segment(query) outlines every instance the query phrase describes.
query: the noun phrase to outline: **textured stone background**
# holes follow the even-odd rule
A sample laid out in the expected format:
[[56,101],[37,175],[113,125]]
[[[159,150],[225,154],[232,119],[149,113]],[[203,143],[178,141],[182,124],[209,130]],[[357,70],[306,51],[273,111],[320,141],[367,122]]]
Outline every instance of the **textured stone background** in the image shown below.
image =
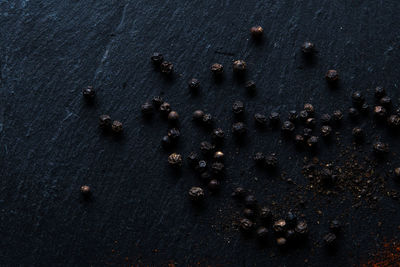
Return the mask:
[[[320,113],[332,111],[336,108],[346,109],[351,105],[350,96],[354,89],[364,90],[380,84],[385,86],[397,106],[400,68],[399,43],[400,39],[399,0],[353,0],[339,1],[313,0],[233,1],[227,0],[157,1],[140,0],[132,1],[4,1],[0,2],[0,173],[0,266],[92,266],[142,264],[160,266],[172,261],[182,266],[201,264],[229,266],[302,266],[307,258],[309,266],[347,266],[364,260],[386,236],[389,240],[398,236],[399,203],[384,197],[380,199],[378,212],[364,207],[349,209],[352,203],[310,199],[305,210],[311,230],[309,244],[303,248],[280,254],[273,245],[262,249],[252,240],[245,239],[238,233],[224,228],[231,223],[234,212],[240,210],[229,196],[234,186],[243,185],[253,191],[261,202],[279,201],[291,186],[276,177],[254,170],[250,158],[254,151],[279,152],[280,168],[299,184],[308,183],[300,173],[302,159],[307,153],[296,152],[291,143],[279,142],[280,132],[255,130],[251,116],[256,112],[279,111],[283,114],[294,108],[299,110],[305,102],[311,102]],[[224,151],[227,155],[227,178],[219,195],[208,197],[204,210],[194,209],[186,196],[188,188],[200,182],[186,167],[179,176],[171,172],[166,164],[167,153],[160,148],[160,139],[166,133],[167,123],[157,116],[147,123],[140,116],[140,104],[161,93],[181,115],[182,138],[177,150],[185,155],[209,136],[191,123],[191,111],[201,108],[215,115],[218,125],[228,132],[232,122],[231,105],[234,100],[242,100],[246,102],[249,140],[240,146],[228,136]],[[335,256],[313,245],[326,232],[328,220],[344,213],[347,225]],[[259,89],[256,97],[246,96],[241,82],[232,77],[230,67],[232,59],[245,59],[249,64],[248,76],[256,81]],[[122,140],[102,135],[97,126],[98,115],[107,113],[125,123],[125,134]],[[153,51],[162,52],[176,67],[175,79],[167,80],[154,70],[148,59]],[[308,63],[300,56],[299,45],[308,38],[317,44],[318,54],[314,62]],[[367,127],[370,140],[377,136],[391,143],[393,152],[399,149],[396,137],[368,126],[369,119],[357,123]],[[341,80],[339,87],[334,90],[327,87],[323,77],[328,67],[340,70]],[[217,85],[211,78],[209,67],[212,62],[222,62],[226,67],[225,80]],[[91,106],[84,104],[80,89],[88,83],[98,88],[96,103]],[[265,42],[256,45],[249,37],[248,29],[257,23],[265,28]],[[203,84],[200,93],[195,97],[187,91],[187,79],[198,77]],[[90,184],[95,192],[92,201],[86,203],[80,198],[79,187],[83,184]],[[322,144],[319,158],[335,158],[337,147]],[[355,123],[346,122],[341,131],[345,137]],[[317,217],[314,209],[323,209],[324,216]],[[370,104],[374,96],[366,92]],[[343,143],[350,142],[351,138],[343,137]]]

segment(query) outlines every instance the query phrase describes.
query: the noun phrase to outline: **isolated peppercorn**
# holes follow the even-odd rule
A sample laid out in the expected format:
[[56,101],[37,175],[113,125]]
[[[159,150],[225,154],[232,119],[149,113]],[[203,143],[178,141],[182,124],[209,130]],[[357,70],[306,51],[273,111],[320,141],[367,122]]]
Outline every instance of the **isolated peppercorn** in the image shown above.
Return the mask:
[[295,139],[295,144],[299,146],[304,144],[304,137],[301,135],[298,134],[296,135],[294,141]]
[[271,112],[269,118],[270,124],[273,125],[277,125],[280,121],[280,114],[276,112]]
[[310,136],[312,137],[308,138],[307,143],[308,147],[311,148],[315,148],[318,144],[319,138],[315,136]]
[[265,157],[263,153],[261,152],[256,152],[253,157],[254,160],[257,165],[262,166],[265,164]]
[[373,144],[373,149],[376,154],[381,155],[385,154],[385,153],[389,152],[389,148],[388,144],[383,143],[378,141],[379,142],[377,142]]
[[160,66],[160,65],[163,61],[164,59],[162,54],[155,52],[151,57],[151,59],[152,63],[156,66]]
[[91,100],[95,97],[96,93],[93,87],[92,86],[88,86],[82,89],[82,93],[85,99],[87,100]]
[[367,103],[363,103],[360,108],[360,111],[364,114],[368,113],[369,111],[369,105]]
[[145,103],[141,106],[141,111],[144,116],[149,116],[153,114],[153,107],[151,103],[147,102]]
[[297,220],[297,216],[294,212],[290,211],[286,214],[286,220],[288,227],[294,228],[292,227],[296,226]]
[[355,91],[354,93],[353,91],[352,98],[353,104],[357,106],[361,106],[364,103],[365,99],[364,97],[360,91]]
[[299,221],[296,226],[295,229],[295,231],[300,237],[303,236],[307,235],[308,231],[308,226],[306,221]]
[[224,169],[224,164],[220,162],[214,162],[211,167],[212,170],[215,175],[221,175],[223,173]]
[[264,223],[269,222],[272,217],[272,213],[270,209],[269,208],[264,206],[265,207],[261,207],[259,212],[259,216],[260,220]]
[[283,237],[278,237],[276,240],[277,246],[281,248],[284,248],[285,247],[287,243],[287,239]]
[[332,181],[333,174],[332,169],[331,171],[328,167],[324,167],[321,171],[320,174],[322,179],[320,180],[323,182],[327,184],[331,183]]
[[327,81],[331,83],[337,82],[339,79],[339,75],[337,71],[335,70],[328,70],[325,76],[326,80]]
[[196,168],[196,170],[200,173],[202,173],[206,171],[207,169],[207,162],[205,160],[202,160],[198,161]]
[[211,70],[214,75],[218,76],[222,74],[223,74],[224,70],[223,65],[218,63],[214,63],[211,67]]
[[245,108],[243,102],[239,101],[235,101],[232,106],[232,110],[235,115],[242,115],[244,112]]
[[341,223],[338,220],[334,219],[336,220],[332,220],[330,223],[329,228],[332,232],[337,233],[340,231],[341,227]]
[[307,127],[312,128],[314,128],[316,124],[316,119],[311,117],[312,118],[308,118],[306,121],[306,123]]
[[189,165],[189,166],[194,167],[195,167],[199,160],[198,154],[195,152],[190,152],[187,158]]
[[306,42],[303,43],[301,47],[302,52],[306,55],[310,55],[314,53],[315,49],[315,47],[314,43],[306,41]]
[[326,245],[330,247],[334,245],[335,245],[337,237],[336,236],[334,233],[330,233],[326,234],[323,238],[323,239]]
[[286,232],[285,237],[289,243],[290,242],[291,242],[295,240],[297,236],[297,233],[292,229],[288,229]]
[[216,151],[214,154],[214,160],[219,161],[217,162],[222,162],[224,159],[224,153],[221,151]]
[[322,124],[327,125],[329,125],[330,124],[332,119],[331,115],[327,114],[322,114],[320,119]]
[[179,139],[180,135],[180,133],[179,129],[175,128],[172,128],[168,130],[167,134],[171,139],[171,140],[175,141]]
[[171,62],[170,62],[165,61],[161,63],[160,68],[161,72],[167,75],[171,74],[173,72],[174,66]]
[[110,116],[108,115],[101,115],[99,118],[99,127],[103,129],[110,129],[111,127],[112,121]]
[[168,158],[168,162],[170,165],[170,166],[174,167],[178,167],[182,166],[182,161],[183,163],[182,156],[180,154],[176,153],[171,153],[173,154],[170,154]]
[[197,121],[201,121],[203,119],[204,113],[202,110],[198,110],[194,111],[192,116],[193,118],[193,120]]
[[206,141],[202,141],[200,144],[200,148],[203,153],[205,154],[209,154],[213,151],[214,147],[215,146],[210,143],[211,142]]
[[364,135],[362,128],[358,127],[354,127],[352,131],[352,134],[354,138],[358,141],[361,141],[359,140],[363,139]]
[[211,176],[209,172],[207,171],[203,171],[205,172],[201,172],[200,175],[201,180],[205,182],[209,182],[211,180]]
[[272,169],[276,168],[278,164],[278,160],[275,154],[273,153],[265,157],[265,164],[267,168]]
[[278,219],[280,220],[275,221],[273,225],[273,230],[274,228],[275,233],[282,233],[286,230],[287,226],[286,220],[282,219]]
[[258,39],[260,39],[263,35],[264,30],[263,29],[261,26],[253,26],[252,28],[251,26],[250,32],[253,38]]
[[232,125],[232,133],[237,136],[240,137],[246,134],[247,131],[246,126],[243,122],[237,122]]
[[173,142],[171,138],[167,135],[165,136],[163,136],[161,140],[161,143],[163,147],[167,149],[170,148]]
[[268,236],[268,231],[266,227],[261,226],[257,228],[256,233],[257,238],[261,241],[264,241]]
[[313,130],[309,128],[304,128],[303,131],[303,137],[307,139],[312,136],[312,134]]
[[290,110],[288,114],[288,120],[292,122],[295,122],[297,120],[298,116],[298,114],[296,110]]
[[243,216],[249,219],[253,218],[255,217],[255,213],[253,209],[247,208],[246,207],[243,211]]
[[257,126],[262,126],[260,127],[266,126],[267,123],[267,119],[265,115],[258,113],[257,112],[254,116],[254,119]]
[[374,116],[378,119],[380,120],[385,118],[387,114],[386,109],[382,106],[375,106],[374,109]]
[[331,126],[327,125],[323,125],[321,128],[321,134],[323,137],[327,137],[331,135],[332,130]]
[[341,121],[343,117],[343,113],[339,110],[335,110],[333,113],[332,118],[334,121],[339,122]]
[[358,110],[352,107],[350,107],[348,111],[349,115],[349,116],[351,119],[355,119],[358,118],[359,114]]
[[246,194],[246,190],[245,189],[241,187],[236,187],[238,188],[235,188],[232,194],[232,197],[239,199],[243,199],[244,198]]
[[398,168],[395,168],[394,173],[397,178],[400,178],[400,167],[396,167]]
[[169,103],[165,102],[161,104],[159,108],[160,112],[166,116],[171,112],[171,107]]
[[293,131],[295,130],[295,125],[290,121],[287,121],[283,122],[281,130],[286,134],[290,134],[294,132]]
[[201,201],[203,200],[205,196],[204,191],[201,187],[191,187],[188,193],[191,200],[197,202],[197,201]]
[[162,97],[158,96],[154,96],[156,97],[153,97],[152,102],[155,107],[158,108],[164,103],[164,99],[163,101]]
[[247,65],[245,61],[241,60],[237,60],[233,62],[233,71],[236,73],[240,74],[245,72],[247,68]]
[[375,88],[375,97],[379,99],[385,96],[386,95],[386,91],[385,88],[384,88],[380,86],[379,86]]
[[198,79],[194,78],[193,78],[191,79],[190,79],[188,83],[188,87],[192,90],[196,90],[199,89],[200,85],[200,81]]
[[81,194],[85,197],[89,197],[91,194],[91,190],[90,186],[86,185],[82,185],[80,188],[80,190]]
[[246,232],[250,231],[253,227],[253,222],[248,219],[244,219],[246,218],[240,220],[240,228],[241,230]]
[[217,128],[212,131],[212,138],[217,142],[221,142],[223,141],[225,137],[225,133],[224,132],[221,128]]
[[254,207],[257,203],[257,201],[254,195],[249,195],[245,197],[244,202],[245,206],[250,207]]
[[175,111],[171,111],[168,115],[168,121],[171,123],[175,123],[177,122],[179,118],[179,114]]
[[305,104],[304,105],[304,110],[308,112],[307,113],[310,115],[313,115],[315,112],[314,106],[312,104],[308,103],[307,103]]
[[398,115],[391,115],[390,117],[389,115],[388,121],[387,119],[388,123],[388,124],[391,128],[395,129],[400,127],[400,116]]
[[214,192],[219,190],[220,186],[220,182],[218,180],[214,179],[213,179],[208,183],[208,187],[210,191],[214,191]]
[[123,129],[123,124],[119,121],[115,121],[117,120],[113,121],[112,126],[111,124],[112,130],[113,132],[117,134],[122,133]]
[[389,96],[385,96],[381,98],[379,102],[380,104],[381,105],[385,107],[386,108],[390,108],[392,104],[391,98]]
[[256,83],[254,81],[250,80],[245,83],[245,88],[248,93],[254,93],[256,89]]
[[207,113],[208,114],[204,114],[202,118],[202,121],[205,126],[211,126],[213,123],[213,118],[211,114]]

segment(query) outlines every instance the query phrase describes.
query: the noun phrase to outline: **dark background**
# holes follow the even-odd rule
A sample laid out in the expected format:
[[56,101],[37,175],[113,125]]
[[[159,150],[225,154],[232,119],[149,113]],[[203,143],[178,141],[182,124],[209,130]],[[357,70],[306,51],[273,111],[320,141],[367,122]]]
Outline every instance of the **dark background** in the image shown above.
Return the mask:
[[[324,0],[242,1],[217,0],[203,1],[0,1],[0,69],[1,73],[0,134],[1,177],[0,182],[0,266],[93,266],[138,264],[160,266],[173,262],[180,266],[198,265],[245,266],[347,266],[366,261],[384,240],[396,239],[399,232],[399,203],[380,194],[377,210],[364,205],[353,210],[351,197],[348,202],[311,196],[300,212],[305,214],[310,228],[309,243],[287,252],[279,252],[274,244],[262,248],[251,238],[245,238],[231,226],[241,208],[229,197],[234,187],[241,185],[251,190],[263,204],[282,203],[281,214],[292,208],[282,199],[294,187],[280,179],[278,175],[255,170],[250,156],[257,150],[278,153],[280,169],[298,184],[306,185],[307,181],[300,172],[303,157],[310,153],[296,151],[291,142],[281,141],[280,131],[257,131],[251,117],[256,112],[280,111],[284,118],[289,109],[301,109],[305,102],[313,103],[319,114],[351,106],[351,92],[357,89],[364,92],[369,103],[373,105],[373,92],[366,89],[384,85],[397,106],[399,81],[400,2],[396,0],[328,1]],[[160,147],[160,140],[167,130],[167,124],[158,114],[148,121],[142,119],[139,105],[160,94],[180,113],[182,137],[176,150],[186,156],[192,150],[197,150],[201,141],[210,139],[209,134],[191,122],[191,112],[200,108],[215,115],[217,125],[227,131],[225,146],[227,173],[219,195],[208,195],[203,209],[194,208],[187,197],[187,189],[202,182],[186,166],[178,176],[166,164],[167,152]],[[391,144],[392,152],[399,148],[396,136],[371,125],[371,119],[349,122],[346,114],[341,132],[343,144],[351,144],[351,128],[356,124],[366,127],[370,141],[377,137]],[[231,106],[234,100],[245,101],[249,128],[248,141],[239,145],[231,138],[230,129],[232,121]],[[339,216],[346,225],[337,252],[329,253],[320,243],[330,220]],[[246,95],[242,83],[232,76],[231,63],[235,58],[248,61],[248,77],[256,81],[258,88],[256,97]],[[99,114],[107,113],[124,123],[125,131],[122,140],[102,134],[97,125]],[[163,53],[166,59],[175,63],[174,79],[166,79],[151,66],[150,55],[156,51]],[[313,62],[304,61],[299,48],[306,39],[315,42],[318,52]],[[337,69],[342,77],[337,89],[328,88],[323,77],[329,68]],[[225,64],[225,81],[215,84],[208,67],[215,62]],[[95,105],[86,105],[80,91],[86,85],[98,88]],[[258,24],[265,28],[264,42],[257,44],[250,37],[248,28]],[[337,146],[322,144],[318,156],[322,159],[335,159],[338,151]],[[186,81],[193,77],[200,79],[202,85],[198,96],[189,92]],[[79,192],[81,184],[89,184],[93,189],[92,201],[84,201]],[[387,178],[388,188],[399,189],[391,178]],[[391,166],[382,165],[383,170],[400,162],[393,156]],[[316,210],[321,210],[324,214],[318,217]],[[368,142],[364,150],[371,151]]]

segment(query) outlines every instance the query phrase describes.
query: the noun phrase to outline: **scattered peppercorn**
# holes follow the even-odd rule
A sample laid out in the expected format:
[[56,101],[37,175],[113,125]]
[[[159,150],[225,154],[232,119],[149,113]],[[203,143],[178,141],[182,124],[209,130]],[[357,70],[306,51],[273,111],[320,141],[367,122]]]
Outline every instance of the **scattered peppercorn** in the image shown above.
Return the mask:
[[278,247],[282,247],[281,248],[285,247],[287,242],[286,238],[282,237],[277,238],[276,240]]
[[174,65],[172,63],[165,61],[161,63],[160,68],[161,72],[168,75],[172,73],[173,71]]
[[400,127],[400,116],[398,115],[392,115],[390,116],[389,116],[388,120],[388,124],[391,128],[395,129]]
[[333,233],[329,233],[327,234],[323,237],[324,241],[327,246],[332,246],[336,243],[336,239],[337,239],[335,234]]
[[301,47],[302,52],[306,55],[310,55],[314,53],[315,51],[315,47],[314,43],[307,41],[306,42],[305,41]]
[[386,95],[386,91],[385,88],[384,88],[380,86],[379,86],[375,88],[375,97],[380,99],[381,98],[385,96]]
[[309,115],[307,111],[305,110],[303,110],[299,112],[299,117],[301,121],[305,122],[309,117]]
[[207,171],[203,171],[205,172],[201,172],[200,175],[201,180],[205,182],[209,182],[211,180],[211,176],[209,172]]
[[364,135],[362,128],[358,127],[354,127],[352,131],[352,133],[353,137],[357,140],[359,140],[363,139]]
[[214,63],[211,67],[211,70],[214,75],[218,76],[223,74],[224,70],[223,65],[222,65],[218,63]]
[[310,128],[314,128],[316,124],[316,119],[314,118],[308,118],[306,121],[306,125]]
[[101,115],[99,118],[99,124],[100,128],[105,129],[109,129],[111,127],[112,121],[110,116],[108,115]]
[[374,114],[377,119],[381,119],[385,118],[387,114],[386,109],[382,106],[375,106],[374,109]]
[[190,187],[189,193],[188,193],[191,200],[196,202],[199,201],[203,200],[205,196],[204,191],[202,188],[198,187],[192,187],[191,189]]
[[385,153],[389,152],[389,148],[388,144],[386,144],[381,142],[377,142],[373,144],[373,148],[375,153],[379,155],[385,154]]
[[293,132],[295,129],[295,125],[290,121],[286,121],[284,122],[283,122],[282,126],[282,130],[285,134],[289,134],[293,133]]
[[172,129],[169,129],[167,134],[171,139],[173,141],[177,141],[175,140],[179,139],[180,135],[180,133],[179,129],[175,128],[170,128]]
[[381,98],[379,102],[380,104],[386,108],[390,108],[392,104],[391,98],[389,96],[385,96]]
[[323,125],[321,128],[321,134],[323,137],[327,137],[331,135],[332,130],[331,126],[327,125]]
[[340,231],[341,227],[341,223],[339,221],[335,219],[336,220],[332,220],[330,223],[329,227],[332,232],[337,233]]
[[213,118],[211,114],[207,113],[208,114],[204,114],[202,118],[202,121],[205,126],[211,126],[213,123]]
[[225,137],[225,133],[224,132],[221,128],[216,128],[218,129],[214,129],[212,133],[212,138],[217,142],[221,142],[223,141]]
[[352,107],[350,107],[348,111],[349,115],[351,119],[356,119],[359,115],[359,113],[357,109]]
[[156,97],[153,97],[152,101],[153,105],[157,108],[159,108],[164,102],[162,98],[163,97],[158,96],[154,96]]
[[169,136],[167,135],[165,136],[163,136],[161,140],[162,146],[167,149],[170,148],[173,142]]
[[245,72],[247,68],[247,65],[245,61],[241,60],[237,60],[233,62],[233,71],[236,73],[240,74]]
[[237,136],[240,137],[246,134],[247,131],[246,126],[243,122],[237,122],[232,125],[232,133]]
[[163,61],[164,59],[162,54],[156,52],[151,56],[151,60],[154,65],[159,66],[160,66],[160,65]]
[[255,213],[253,209],[247,208],[246,207],[243,211],[243,216],[249,219],[253,218],[255,217]]
[[240,220],[240,226],[241,230],[245,231],[246,232],[250,231],[253,227],[253,222],[248,219],[244,219],[246,218]]
[[272,218],[272,213],[270,209],[269,208],[264,206],[265,207],[261,207],[259,213],[259,217],[261,221],[265,223],[270,221],[269,220]]
[[82,89],[82,93],[86,100],[91,100],[95,97],[96,93],[93,87],[92,86],[88,86]]
[[295,122],[297,120],[298,116],[298,114],[296,110],[290,110],[288,114],[288,120],[292,122]]
[[202,110],[198,110],[194,111],[192,116],[193,118],[193,120],[197,121],[201,121],[203,119],[204,113]]
[[276,168],[278,164],[278,160],[275,154],[273,153],[265,157],[265,164],[267,168],[272,169]]
[[254,116],[254,119],[257,126],[266,126],[267,122],[267,119],[265,115],[258,113],[257,112]]
[[321,119],[322,124],[327,125],[329,125],[330,124],[332,119],[331,115],[327,114],[322,114],[320,119]]
[[200,147],[201,151],[205,154],[210,154],[214,148],[214,147],[211,143],[207,141],[204,141],[200,143]]
[[286,220],[282,219],[278,219],[280,220],[275,221],[273,225],[273,230],[274,228],[275,233],[283,233],[286,229],[287,225]]
[[202,173],[206,171],[207,169],[207,162],[205,160],[202,160],[198,161],[196,168],[196,170],[200,173]]
[[309,128],[304,128],[303,131],[303,137],[309,139],[307,138],[311,137],[313,130]]
[[296,225],[297,221],[297,216],[294,212],[290,211],[289,211],[286,216],[286,221],[288,226],[290,227],[294,227]]
[[198,154],[195,152],[190,152],[187,158],[189,165],[193,167],[196,166],[197,162],[198,164],[199,159]]
[[335,70],[328,70],[325,76],[326,80],[331,83],[338,81],[339,77],[339,75],[337,71]]
[[141,106],[141,111],[144,116],[149,116],[153,114],[153,107],[151,103],[147,102],[145,103]]
[[309,115],[313,115],[315,111],[315,110],[313,105],[309,103],[305,103],[307,104],[304,104],[304,110],[306,110]]
[[307,235],[308,231],[308,226],[306,221],[299,221],[296,226],[295,228],[295,232],[299,235],[305,237],[303,236]]
[[359,106],[360,106],[364,103],[365,99],[361,92],[360,91],[357,91],[353,92],[352,96],[352,100],[354,104],[354,105]]
[[218,181],[219,180],[213,179],[208,183],[208,187],[210,191],[218,191],[220,187],[220,182]]
[[163,113],[166,117],[171,111],[171,107],[169,103],[165,102],[161,104],[159,108],[160,112]]
[[90,186],[86,185],[82,185],[80,188],[81,194],[85,197],[89,197],[91,194],[91,190]]
[[236,187],[238,188],[235,188],[232,194],[232,197],[239,199],[243,199],[244,198],[246,194],[246,190],[245,189],[241,187]]
[[247,207],[254,207],[257,203],[257,201],[254,195],[249,195],[245,197],[244,202]]
[[263,166],[265,163],[265,157],[263,153],[262,152],[258,152],[254,154],[253,158],[256,164],[260,166]]
[[224,169],[224,164],[220,162],[214,162],[211,167],[212,170],[215,175],[221,175],[223,173]]
[[339,122],[341,121],[343,117],[343,113],[339,110],[335,110],[333,113],[332,117],[334,121]]
[[297,233],[292,229],[290,229],[286,231],[286,233],[285,238],[286,238],[288,242],[294,241],[297,235]]
[[297,134],[295,137],[295,144],[299,146],[304,144],[304,137],[301,135]]
[[270,124],[273,125],[277,125],[280,121],[280,114],[276,112],[271,112],[269,118]]
[[168,115],[168,121],[172,123],[176,123],[177,122],[179,118],[179,114],[175,111],[171,111]]
[[319,139],[319,138],[315,136],[310,136],[312,137],[308,138],[307,143],[308,147],[313,148],[315,148],[317,146]]
[[235,101],[232,106],[232,110],[235,115],[242,115],[244,112],[245,107],[244,106],[243,102],[239,101]]
[[268,236],[268,231],[266,227],[261,226],[256,230],[256,234],[257,238],[261,241],[264,241]]
[[398,168],[395,168],[394,173],[397,178],[400,178],[400,167],[396,167]]
[[122,133],[123,129],[123,124],[119,121],[115,121],[117,120],[113,121],[112,126],[111,124],[112,130],[113,132],[117,134]]
[[199,89],[200,85],[200,83],[198,79],[194,78],[193,78],[189,80],[188,85],[191,90],[195,90]]
[[260,26],[252,26],[250,30],[252,37],[256,39],[260,39],[262,36],[264,31],[262,27]]
[[216,151],[214,154],[214,159],[219,162],[222,162],[224,159],[224,153],[221,151]]
[[168,162],[170,165],[170,166],[174,167],[178,167],[182,166],[182,156],[180,154],[176,153],[171,153],[173,154],[170,154],[168,158]]
[[364,114],[368,113],[369,111],[369,105],[367,103],[363,103],[360,108],[360,111]]
[[248,93],[254,93],[256,89],[256,83],[254,81],[250,80],[245,83],[245,87]]

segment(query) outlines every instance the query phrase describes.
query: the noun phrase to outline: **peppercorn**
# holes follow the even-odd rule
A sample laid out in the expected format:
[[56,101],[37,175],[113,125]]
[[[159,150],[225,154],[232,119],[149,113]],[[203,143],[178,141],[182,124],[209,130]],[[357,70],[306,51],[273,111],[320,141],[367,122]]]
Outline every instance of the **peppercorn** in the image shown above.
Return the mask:
[[302,52],[306,55],[310,55],[314,53],[315,49],[315,45],[311,42],[307,42],[309,41],[306,42],[305,41],[301,47]]
[[151,56],[151,60],[154,65],[159,66],[160,66],[160,65],[163,61],[164,59],[162,54],[156,52]]
[[286,221],[288,226],[290,227],[294,227],[296,225],[297,221],[297,216],[294,212],[290,211],[289,211],[286,216]]
[[360,91],[355,91],[354,93],[353,91],[352,98],[353,104],[357,106],[361,106],[364,103],[365,99],[364,97]]
[[209,154],[214,148],[214,147],[211,143],[207,141],[204,141],[200,143],[200,147],[201,151],[205,154]]
[[271,210],[267,207],[263,206],[265,207],[261,207],[259,213],[259,217],[261,221],[265,223],[266,222],[267,222],[272,218],[272,214]]
[[171,139],[173,141],[177,141],[175,140],[179,139],[180,135],[180,133],[179,129],[175,128],[170,128],[172,129],[169,129],[167,134]]
[[348,112],[351,119],[356,119],[359,115],[359,114],[358,110],[352,107],[350,108],[349,108]]
[[220,142],[222,142],[224,139],[225,135],[224,131],[220,128],[216,128],[218,129],[214,129],[212,133],[212,137],[215,141]]
[[331,115],[327,114],[322,114],[320,119],[321,119],[322,124],[327,125],[329,125],[330,124],[332,119]]
[[280,219],[276,221],[275,221],[273,225],[273,230],[274,228],[275,233],[282,233],[286,230],[287,224],[285,220],[284,219]]
[[295,139],[295,144],[299,146],[304,144],[304,137],[301,135],[298,134],[296,135],[294,141]]
[[343,117],[343,113],[339,110],[335,110],[333,113],[332,117],[334,121],[339,122],[341,121]]
[[254,207],[257,203],[257,201],[254,195],[249,195],[245,197],[244,202],[247,207]]
[[333,181],[332,180],[333,172],[328,168],[326,167],[322,169],[320,173],[322,179],[321,179],[324,183],[328,184]]
[[177,122],[179,118],[179,114],[175,111],[171,111],[168,115],[168,121],[171,123],[175,123]]
[[301,121],[305,122],[309,117],[309,115],[307,111],[305,110],[303,110],[299,112],[299,117]]
[[375,106],[374,109],[374,114],[377,119],[381,119],[385,118],[387,114],[386,109],[382,106]]
[[222,162],[224,159],[224,153],[220,151],[216,151],[214,154],[214,159],[219,162]]
[[299,221],[296,226],[295,228],[295,232],[301,237],[307,235],[308,231],[308,226],[306,221]]
[[293,132],[295,129],[295,125],[290,121],[286,121],[284,122],[283,122],[282,126],[282,130],[285,134],[289,134],[293,133]]
[[196,202],[199,201],[203,200],[205,196],[204,191],[202,188],[198,187],[191,187],[188,193],[191,200]]
[[379,102],[381,105],[387,108],[390,108],[392,104],[391,98],[389,96],[385,96],[381,98]]
[[220,162],[214,162],[211,167],[214,174],[217,175],[221,175],[223,173],[224,169],[224,164]]
[[369,109],[369,105],[367,103],[363,103],[360,108],[360,111],[364,114],[368,113]]
[[287,240],[287,239],[283,237],[280,237],[276,239],[276,240],[278,247],[282,248],[286,246]]
[[309,103],[305,103],[307,104],[304,104],[304,110],[306,110],[309,115],[313,115],[315,111],[315,110],[313,105]]
[[213,74],[217,76],[222,75],[224,70],[223,65],[222,65],[218,63],[214,63],[211,67],[211,70]]
[[256,83],[254,81],[250,80],[246,82],[245,85],[245,89],[246,89],[248,93],[254,93],[256,89]]
[[250,30],[252,37],[256,39],[260,39],[262,36],[264,31],[262,27],[260,26],[252,26]]
[[313,130],[309,128],[304,128],[303,131],[303,137],[307,139],[310,137],[311,137],[312,133]]
[[163,97],[158,96],[154,96],[156,97],[153,97],[152,101],[153,105],[157,108],[159,108],[164,102],[162,98]]
[[357,140],[359,140],[363,139],[364,135],[362,128],[358,127],[354,127],[352,131],[352,133],[353,137]]
[[167,149],[168,148],[170,148],[173,142],[169,136],[167,135],[165,136],[163,136],[161,140],[162,146]]
[[171,107],[169,103],[165,102],[161,104],[159,108],[160,112],[163,113],[166,117],[171,111]]
[[394,128],[399,128],[400,126],[400,116],[398,115],[391,115],[390,117],[389,115],[388,121],[388,125],[393,128],[396,129]]
[[247,65],[245,61],[241,60],[237,60],[233,62],[233,71],[236,73],[240,74],[245,72],[247,68]]
[[254,154],[253,158],[256,164],[260,166],[264,165],[265,163],[265,157],[263,153],[262,152],[258,152]]
[[112,121],[110,116],[108,115],[101,115],[99,118],[99,124],[100,128],[105,129],[109,129],[111,127]]
[[288,114],[288,120],[292,122],[295,122],[297,120],[298,116],[298,114],[296,110],[290,110]]
[[261,126],[262,127],[266,125],[267,123],[267,119],[265,115],[258,113],[257,112],[254,116],[254,119],[257,126]]
[[235,101],[232,106],[232,110],[235,115],[242,115],[244,112],[245,107],[244,106],[243,102],[239,101]]
[[308,147],[313,148],[315,148],[317,146],[319,139],[319,138],[315,136],[310,136],[312,137],[308,138],[307,143]]
[[290,242],[294,241],[297,235],[297,233],[292,229],[290,229],[286,231],[285,238],[286,238],[288,242]]
[[336,239],[337,239],[335,234],[333,233],[330,233],[326,234],[323,238],[324,241],[327,246],[331,246],[335,245],[336,241]]
[[95,97],[96,93],[93,87],[92,86],[88,86],[82,89],[82,93],[85,99],[87,100],[91,100]]
[[80,188],[81,194],[85,197],[89,197],[91,194],[91,190],[90,186],[86,185],[82,185]]
[[254,218],[255,214],[254,210],[253,209],[245,208],[243,211],[243,216],[249,219]]
[[330,223],[329,227],[332,232],[337,233],[339,232],[341,227],[341,223],[338,220],[334,219],[336,220],[332,220]]
[[195,167],[199,160],[198,154],[195,152],[190,152],[187,158],[188,161],[190,166]]
[[253,227],[253,222],[248,219],[244,219],[246,218],[240,220],[240,226],[241,230],[245,231],[246,232],[250,231]]
[[202,121],[205,126],[211,126],[213,123],[213,118],[211,114],[207,113],[208,114],[204,114],[202,118]]
[[398,168],[395,168],[394,173],[397,178],[400,178],[400,167],[396,167]]
[[385,88],[384,88],[380,86],[379,86],[375,88],[375,97],[379,99],[380,99],[386,95],[386,91]]
[[246,194],[246,190],[245,189],[241,187],[236,187],[238,188],[235,188],[232,194],[232,197],[239,199],[243,199],[244,198]]
[[268,236],[268,231],[266,227],[261,226],[256,230],[256,234],[257,238],[261,241],[264,241]]
[[316,123],[316,119],[314,118],[308,118],[306,121],[306,125],[310,128],[311,128],[315,127]]
[[273,153],[265,157],[265,164],[267,168],[272,169],[276,168],[278,164],[278,160],[275,154]]
[[202,160],[198,161],[196,168],[196,170],[200,173],[202,173],[206,171],[207,167],[207,162],[205,160]]
[[202,110],[197,110],[193,112],[193,120],[197,121],[201,121],[203,119],[204,113]]
[[213,179],[208,183],[208,187],[210,191],[214,191],[214,192],[219,190],[220,186],[220,182],[218,180],[214,179]]
[[209,182],[211,180],[211,176],[209,172],[207,171],[203,171],[205,172],[201,172],[200,175],[201,180],[205,182]]
[[276,112],[271,112],[269,118],[270,124],[273,125],[277,125],[280,121],[280,114]]
[[389,152],[389,145],[378,141],[379,142],[374,143],[373,146],[374,152],[379,155],[382,155],[388,152]]
[[232,125],[232,133],[237,136],[240,137],[246,134],[247,131],[246,126],[243,122],[237,122]]
[[200,83],[198,79],[194,78],[193,78],[189,80],[188,85],[191,90],[195,90],[199,89],[200,85]]
[[115,120],[115,122],[114,120],[112,124],[111,128],[112,126],[112,131],[117,134],[122,133],[123,129],[123,124],[120,122]]
[[167,75],[171,74],[173,71],[174,66],[172,66],[174,65],[170,62],[165,61],[161,63],[160,68],[161,72]]
[[327,125],[325,125],[321,127],[321,134],[323,137],[327,137],[331,135],[332,130],[331,126]]
[[337,82],[339,78],[339,75],[337,71],[335,70],[328,70],[325,76],[326,80],[327,81],[331,83]]
[[144,116],[149,116],[153,114],[153,107],[151,103],[147,102],[145,103],[141,106],[141,111]]
[[182,166],[182,156],[180,154],[176,153],[171,153],[173,154],[170,154],[168,158],[168,162],[170,165],[170,166],[174,167],[178,167]]

